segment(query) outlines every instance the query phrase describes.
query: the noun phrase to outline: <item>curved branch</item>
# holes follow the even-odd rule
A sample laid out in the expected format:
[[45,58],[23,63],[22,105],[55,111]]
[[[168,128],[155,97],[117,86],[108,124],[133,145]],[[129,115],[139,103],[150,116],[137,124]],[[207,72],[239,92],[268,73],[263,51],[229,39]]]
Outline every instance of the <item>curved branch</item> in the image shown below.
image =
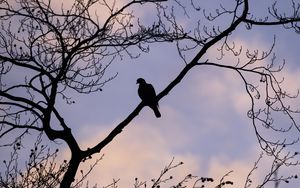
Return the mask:
[[[41,106],[28,99],[21,97],[14,96],[0,90],[0,96],[2,96],[13,101],[15,101],[22,102],[31,106],[34,108],[35,108],[41,111],[42,112],[43,112],[46,110]],[[24,109],[24,106],[23,107]]]
[[0,124],[3,124],[11,126],[11,128],[10,128],[5,131],[1,132],[0,137],[0,138],[7,134],[15,129],[30,129],[39,131],[43,131],[43,128],[35,127],[36,126],[24,125],[17,125],[13,123],[5,121],[0,121]]
[[244,21],[244,22],[252,25],[265,26],[270,26],[281,25],[293,23],[298,22],[300,22],[300,18],[282,19],[284,20],[274,21],[259,21],[253,20],[246,18]]

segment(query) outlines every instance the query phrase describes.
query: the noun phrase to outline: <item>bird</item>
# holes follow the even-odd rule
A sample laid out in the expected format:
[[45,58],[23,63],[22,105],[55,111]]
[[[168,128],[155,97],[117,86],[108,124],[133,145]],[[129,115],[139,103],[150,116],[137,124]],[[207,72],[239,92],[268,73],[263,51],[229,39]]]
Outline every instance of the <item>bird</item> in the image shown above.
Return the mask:
[[138,78],[136,84],[139,84],[138,93],[139,96],[146,106],[149,106],[154,112],[156,117],[158,118],[162,117],[161,116],[160,112],[158,108],[159,106],[158,101],[156,97],[156,93],[154,88],[151,84],[147,83],[146,82],[143,78]]

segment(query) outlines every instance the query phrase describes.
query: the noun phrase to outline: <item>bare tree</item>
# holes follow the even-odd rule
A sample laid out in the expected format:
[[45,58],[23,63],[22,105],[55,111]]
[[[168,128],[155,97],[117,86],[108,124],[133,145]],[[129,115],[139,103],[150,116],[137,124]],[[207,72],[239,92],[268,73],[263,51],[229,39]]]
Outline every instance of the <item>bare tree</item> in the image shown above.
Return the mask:
[[[293,14],[289,16],[279,13],[276,3],[270,4],[269,17],[263,19],[255,17],[249,8],[250,0],[238,0],[232,1],[230,6],[221,5],[212,13],[202,9],[200,1],[135,0],[129,1],[120,6],[116,5],[117,1],[97,0],[77,0],[69,6],[63,4],[57,7],[52,0],[18,0],[14,1],[2,0],[0,4],[0,19],[1,23],[0,40],[0,108],[0,140],[14,135],[14,140],[2,146],[14,146],[32,131],[44,133],[50,141],[61,140],[67,144],[71,152],[71,156],[60,184],[62,188],[70,187],[78,170],[80,163],[91,156],[102,151],[139,113],[145,104],[141,103],[101,141],[85,150],[80,147],[71,130],[60,111],[57,101],[62,99],[69,103],[74,103],[65,92],[71,89],[81,93],[90,93],[100,91],[103,86],[116,76],[106,77],[105,73],[115,58],[127,55],[132,58],[138,57],[139,53],[134,53],[136,48],[142,52],[149,52],[149,44],[159,42],[173,42],[177,47],[178,53],[185,65],[181,71],[157,96],[158,101],[171,92],[191,70],[203,66],[208,66],[230,70],[238,74],[243,82],[252,105],[248,113],[260,146],[266,153],[285,165],[298,165],[298,161],[284,163],[295,155],[282,152],[286,147],[297,142],[298,138],[289,141],[285,137],[276,140],[267,138],[260,130],[265,129],[283,134],[292,131],[300,132],[300,128],[293,116],[300,112],[290,107],[287,99],[297,98],[298,94],[292,95],[282,89],[283,82],[277,78],[276,73],[282,70],[284,66],[275,66],[276,59],[272,52],[275,41],[266,52],[253,51],[245,50],[235,45],[231,37],[239,26],[245,26],[250,30],[254,26],[272,26],[279,25],[299,32],[299,4],[292,1],[291,9]],[[147,25],[134,16],[133,8],[146,6],[149,4],[155,5],[156,9],[155,21]],[[196,15],[201,15],[192,30],[180,25],[177,20],[175,6],[180,8],[188,20],[193,11]],[[205,56],[207,51],[215,47],[219,48],[220,56],[216,59],[209,59]],[[236,58],[236,62],[227,65],[222,61],[225,54],[230,54]],[[279,126],[274,119],[278,114],[287,118],[287,123]],[[218,19],[226,20],[227,24],[217,25]],[[95,8],[101,9],[103,15],[99,15]],[[263,60],[269,59],[270,63],[264,65]],[[202,24],[203,15],[208,24]],[[258,105],[262,100],[265,105]]]

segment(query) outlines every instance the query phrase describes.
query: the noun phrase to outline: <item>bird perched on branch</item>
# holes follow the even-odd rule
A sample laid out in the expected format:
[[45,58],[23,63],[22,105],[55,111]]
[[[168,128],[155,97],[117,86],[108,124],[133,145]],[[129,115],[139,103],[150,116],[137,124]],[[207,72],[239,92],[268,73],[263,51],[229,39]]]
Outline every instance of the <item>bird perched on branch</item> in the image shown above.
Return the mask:
[[153,86],[150,84],[146,83],[146,81],[142,78],[138,78],[137,80],[137,84],[139,84],[138,93],[139,96],[142,100],[146,106],[148,106],[154,111],[155,115],[157,118],[161,117],[161,115],[158,109],[159,106],[158,103],[156,96],[156,93]]

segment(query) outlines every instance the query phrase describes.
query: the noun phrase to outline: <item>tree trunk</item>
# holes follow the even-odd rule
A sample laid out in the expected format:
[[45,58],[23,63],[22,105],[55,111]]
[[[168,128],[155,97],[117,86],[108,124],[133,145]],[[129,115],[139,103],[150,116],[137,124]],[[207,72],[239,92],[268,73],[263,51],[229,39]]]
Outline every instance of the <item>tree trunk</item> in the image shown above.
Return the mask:
[[81,160],[80,157],[77,157],[76,154],[72,154],[71,160],[70,160],[68,168],[65,174],[64,175],[64,176],[60,185],[60,188],[70,188],[70,187],[72,183],[75,179],[75,176],[79,166]]

